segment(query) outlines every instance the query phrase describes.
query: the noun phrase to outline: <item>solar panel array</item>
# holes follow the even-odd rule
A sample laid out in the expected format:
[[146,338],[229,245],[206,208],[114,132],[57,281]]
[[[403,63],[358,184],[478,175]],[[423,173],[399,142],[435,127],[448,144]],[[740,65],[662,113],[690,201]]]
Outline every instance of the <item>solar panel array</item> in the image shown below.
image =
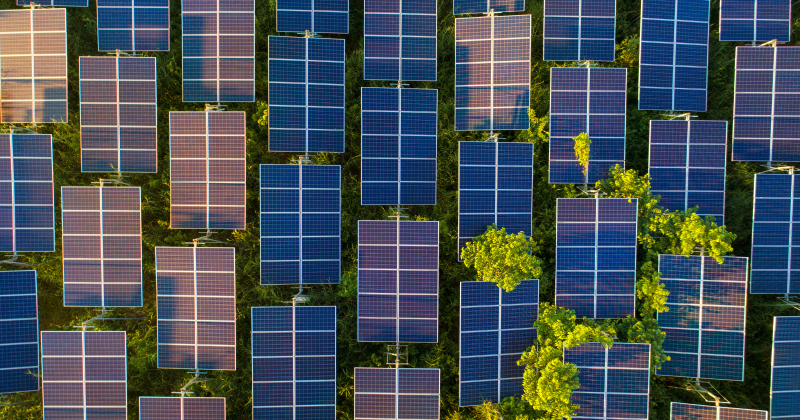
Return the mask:
[[417,81],[435,81],[437,77],[437,7],[436,0],[402,0],[394,2],[386,2],[382,0],[366,0],[364,6],[364,80]]
[[557,202],[556,249],[556,304],[575,311],[577,317],[600,318],[621,318],[634,314],[635,294],[638,199],[617,198],[558,198]]
[[571,363],[577,365],[580,387],[572,392],[571,402],[580,406],[575,413],[575,419],[636,419],[647,420],[649,413],[650,349],[650,344],[632,343],[614,343],[611,348],[606,348],[600,343],[592,342],[583,344],[564,350],[564,363]]
[[519,11],[523,11],[525,8],[525,0],[455,0],[453,6],[453,15],[466,14],[485,14],[492,10],[496,13],[501,13]]
[[658,375],[710,379],[742,381],[744,376],[745,323],[748,261],[747,257],[725,257],[721,265],[712,257],[703,256],[659,255],[659,270],[662,282],[670,292],[669,311],[658,315],[658,321],[662,331],[666,334],[663,346],[664,352],[672,359],[664,363],[658,371]]
[[511,15],[455,19],[456,62],[455,87],[455,128],[460,131],[527,130],[531,124],[527,111],[530,105],[531,34],[531,15]]
[[234,248],[156,247],[156,271],[158,330],[158,368],[236,370],[236,356],[235,265]]
[[436,205],[437,159],[437,129],[438,89],[362,88],[362,106],[361,123],[362,127],[361,164],[361,205]]
[[800,357],[796,351],[800,346],[800,317],[782,316],[784,317],[774,317],[773,343],[772,352],[771,397],[770,411],[771,419],[783,419],[794,420],[800,418],[800,382],[796,381],[800,373]]
[[157,172],[157,134],[156,61],[154,57],[118,57],[80,57],[81,146],[82,172]]
[[66,10],[62,9],[31,8],[26,10],[0,10],[0,43],[3,47],[0,51],[0,89],[2,93],[0,100],[0,123],[47,123],[68,121],[67,96]]
[[615,61],[616,0],[547,0],[544,6],[544,61]]
[[255,25],[254,0],[242,0],[226,2],[211,2],[203,0],[182,0],[182,10],[183,102],[253,102],[255,97]]
[[670,420],[767,420],[769,413],[766,411],[727,407],[722,407],[701,405],[672,402]]
[[348,34],[349,1],[344,0],[307,1],[285,0],[277,0],[277,31],[303,33],[307,31],[311,33],[321,33]]
[[344,153],[344,55],[345,41],[340,39],[306,38],[269,36],[269,152],[293,152],[306,153],[323,152]]
[[706,112],[708,60],[709,0],[699,0],[688,2],[676,0],[643,0],[641,15],[640,67],[639,76],[639,110],[648,110]]
[[127,384],[126,331],[42,331],[41,335],[42,361],[42,396],[44,420],[102,419],[107,420],[127,420]]
[[139,397],[139,420],[226,420],[226,398],[196,397]]
[[341,167],[330,165],[260,165],[261,185],[261,285],[288,284],[325,284],[338,283],[341,276]]
[[363,368],[355,367],[355,387],[354,391],[355,407],[354,412],[355,420],[436,420],[440,419],[439,407],[440,403],[440,369],[430,369],[408,368],[403,369],[389,368]]
[[800,76],[800,47],[737,47],[733,124],[733,146],[732,161],[796,162],[800,160],[800,93],[797,89],[797,81]]
[[465,281],[460,283],[461,302],[460,317],[460,352],[459,381],[460,407],[479,405],[486,401],[498,404],[506,397],[523,395],[522,387],[524,367],[516,364],[522,354],[535,341],[537,334],[534,324],[538,319],[539,299],[539,280],[524,280],[511,292],[505,291],[492,282],[482,281]]
[[358,226],[358,341],[399,343],[438,342],[438,250],[439,228],[438,221],[370,221],[360,220]]
[[16,4],[19,6],[26,6],[34,4],[42,6],[65,7],[88,7],[88,0],[34,0],[16,0]]
[[97,25],[98,51],[170,51],[170,9],[168,0],[148,0],[142,3],[131,0],[97,0]]
[[[627,69],[609,68],[564,68],[552,67],[551,72],[550,125],[550,160],[549,183],[588,183],[593,184],[598,180],[607,178],[609,169],[616,165],[625,166],[626,104]],[[586,133],[592,141],[588,166],[588,175],[583,175],[583,169],[575,156],[573,139],[581,133]]]
[[725,203],[727,136],[727,121],[719,121],[651,120],[650,125],[650,140],[649,173],[651,180],[651,193],[661,197],[659,204],[669,210],[685,211],[698,205],[697,215],[704,216],[712,215],[719,226],[724,224]]
[[720,41],[746,41],[751,42],[776,40],[780,42],[788,42],[790,38],[791,0],[720,0],[720,24],[719,29]]
[[253,383],[253,420],[284,419],[307,419],[334,420],[336,416],[336,306],[300,306],[296,307],[252,307]]
[[171,229],[245,229],[246,169],[246,147],[245,112],[170,112],[170,203]]
[[35,270],[25,270],[21,271],[0,271],[0,309],[0,331],[4,332],[0,336],[0,394],[30,391],[36,391],[40,388],[38,376],[39,370],[38,309],[37,302],[37,279]]
[[55,231],[54,226],[52,137],[48,134],[0,134],[0,188],[3,192],[0,197],[0,252],[51,252],[55,250]]

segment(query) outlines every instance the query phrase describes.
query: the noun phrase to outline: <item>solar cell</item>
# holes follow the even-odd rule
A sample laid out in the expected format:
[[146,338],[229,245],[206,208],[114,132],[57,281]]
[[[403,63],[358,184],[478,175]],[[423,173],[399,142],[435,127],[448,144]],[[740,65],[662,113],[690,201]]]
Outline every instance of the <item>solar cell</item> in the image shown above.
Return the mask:
[[0,10],[0,66],[2,70],[0,74],[0,123],[47,123],[68,121],[67,98],[66,11],[62,9],[31,8],[24,10]]
[[234,248],[156,247],[156,271],[158,330],[158,368],[236,370],[236,356],[235,265]]
[[564,350],[564,363],[571,363],[577,365],[580,387],[572,392],[571,402],[580,406],[576,411],[575,419],[648,419],[649,411],[650,344],[630,343],[614,343],[611,348],[606,348],[600,343],[592,342],[583,344]]
[[168,0],[148,0],[144,2],[133,2],[129,0],[97,0],[97,27],[98,51],[170,51],[170,9]]
[[362,88],[362,114],[361,205],[436,205],[437,161],[437,132],[438,89]]
[[0,252],[53,252],[55,248],[55,232],[54,227],[52,137],[48,134],[0,134],[0,187],[4,192],[0,197]]
[[682,403],[672,402],[670,420],[767,420],[768,416],[767,411],[725,407],[698,405]]
[[773,343],[772,356],[770,419],[782,419],[795,420],[800,418],[800,382],[796,380],[800,375],[800,357],[796,351],[800,346],[800,317],[774,317]]
[[615,61],[616,0],[546,0],[544,7],[544,61]]
[[499,228],[505,228],[507,232],[515,234],[521,231],[527,236],[531,235],[534,144],[529,143],[464,142],[459,142],[459,196],[458,256],[466,243],[485,232],[488,226],[494,224]]
[[22,271],[0,271],[0,320],[0,387],[0,394],[30,391],[37,391],[39,387],[39,365],[38,316],[36,270],[24,270]]
[[527,130],[531,123],[527,111],[530,105],[531,15],[515,15],[455,19],[456,50],[455,89],[455,130],[464,131]]
[[157,172],[157,130],[156,59],[152,57],[118,57],[80,57],[81,146],[82,172]]
[[698,0],[689,2],[676,0],[642,0],[639,82],[639,110],[683,111],[706,112],[709,17],[709,0]]
[[358,268],[358,341],[399,343],[438,342],[438,245],[439,227],[437,221],[362,221],[358,222],[359,247]]
[[[626,101],[627,69],[609,68],[562,68],[552,67],[551,72],[550,125],[550,160],[549,183],[588,183],[593,184],[598,180],[607,178],[609,169],[616,165],[625,166],[626,119]],[[591,143],[587,177],[582,173],[583,169],[575,156],[573,139],[581,133],[588,133]]]
[[790,41],[791,0],[720,0],[720,41],[746,41],[751,42],[776,40],[781,43]]
[[719,226],[724,224],[725,203],[727,136],[727,121],[693,121],[677,120],[665,121],[651,120],[650,128],[649,174],[651,178],[651,193],[661,197],[659,204],[669,210],[685,211],[689,208],[698,206],[697,214],[703,217],[711,215]]
[[42,331],[41,335],[42,351],[42,396],[44,420],[63,420],[86,419],[121,420],[127,419],[127,410],[126,331]]
[[402,0],[395,2],[388,2],[381,0],[366,0],[364,15],[364,80],[417,81],[435,81],[437,77],[436,59],[437,55],[437,5],[435,0]]
[[800,92],[797,88],[797,81],[800,77],[800,47],[737,47],[733,125],[733,146],[732,161],[796,162],[800,160]]
[[290,419],[335,420],[336,413],[336,306],[297,306],[293,307],[252,307],[253,383],[253,420]]
[[226,416],[226,398],[198,397],[139,397],[139,420],[225,420]]
[[619,198],[558,198],[557,202],[556,251],[556,305],[574,310],[577,317],[600,318],[621,318],[634,314],[635,295],[637,229],[637,199]]
[[88,7],[88,0],[34,0],[36,1],[28,0],[16,0],[16,4],[19,6],[37,5],[42,6],[65,7]]
[[341,270],[341,180],[341,167],[330,165],[260,165],[261,187],[261,285],[288,284],[326,284],[339,283]]
[[307,1],[286,0],[277,0],[277,32],[319,33],[348,34],[349,1],[344,0]]
[[255,25],[254,0],[241,0],[221,2],[210,2],[203,0],[182,0],[182,10],[183,102],[254,102],[255,54]]
[[245,209],[246,147],[245,112],[170,112],[170,197],[171,229],[244,229],[246,220]]
[[453,15],[466,14],[481,14],[488,13],[491,9],[496,13],[512,12],[517,11],[523,11],[525,8],[525,0],[455,0],[453,6]]
[[408,368],[404,369],[388,368],[363,368],[355,367],[355,388],[354,392],[355,406],[355,420],[438,420],[440,416],[439,408],[440,402],[440,369],[424,369]]
[[538,320],[539,298],[539,279],[522,281],[512,292],[506,292],[490,281],[465,281],[460,284],[461,299],[460,318],[460,350],[459,383],[460,407],[479,405],[486,401],[499,404],[505,397],[522,395],[523,374],[524,368],[516,364],[523,352],[534,343],[537,333],[533,323]]
[[269,152],[291,152],[308,153],[323,152],[344,153],[344,53],[345,41],[340,39],[306,38],[269,36]]

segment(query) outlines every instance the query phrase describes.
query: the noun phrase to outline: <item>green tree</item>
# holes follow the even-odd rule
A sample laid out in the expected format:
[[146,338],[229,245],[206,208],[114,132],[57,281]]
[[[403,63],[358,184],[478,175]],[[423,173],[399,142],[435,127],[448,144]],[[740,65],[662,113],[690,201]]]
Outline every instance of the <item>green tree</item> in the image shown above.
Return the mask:
[[584,132],[573,138],[574,142],[574,149],[575,155],[580,165],[581,165],[584,176],[584,184],[588,183],[588,178],[589,162],[591,141],[587,133]]
[[484,233],[465,245],[461,252],[461,258],[465,266],[469,268],[474,267],[479,280],[493,282],[503,289],[510,292],[516,288],[522,280],[539,278],[542,272],[540,259],[533,254],[539,250],[538,244],[529,238],[522,232],[515,234],[508,234],[504,228],[498,229],[496,225],[490,225]]

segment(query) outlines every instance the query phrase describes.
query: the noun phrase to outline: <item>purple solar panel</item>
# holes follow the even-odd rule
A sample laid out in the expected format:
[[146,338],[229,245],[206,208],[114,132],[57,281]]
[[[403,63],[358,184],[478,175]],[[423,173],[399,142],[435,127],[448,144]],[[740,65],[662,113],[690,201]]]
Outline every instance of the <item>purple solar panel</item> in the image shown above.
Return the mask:
[[428,369],[364,368],[356,367],[354,379],[355,420],[438,420],[440,416],[440,369]]
[[710,406],[672,402],[671,409],[670,420],[768,420],[768,411],[726,407]]
[[139,420],[225,420],[226,416],[226,398],[198,397],[139,397]]

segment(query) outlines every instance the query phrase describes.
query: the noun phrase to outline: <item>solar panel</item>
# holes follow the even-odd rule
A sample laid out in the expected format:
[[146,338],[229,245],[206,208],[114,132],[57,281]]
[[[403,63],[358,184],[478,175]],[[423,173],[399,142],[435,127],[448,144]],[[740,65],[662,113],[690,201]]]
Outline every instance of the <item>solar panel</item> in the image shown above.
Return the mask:
[[675,120],[667,121],[651,120],[650,125],[650,140],[649,173],[651,180],[651,193],[661,197],[659,204],[669,210],[685,211],[689,208],[698,206],[697,214],[703,217],[712,215],[719,226],[724,224],[725,203],[727,136],[727,121],[695,121]]
[[182,0],[182,10],[183,102],[254,102],[255,56],[255,25],[254,0],[242,0],[226,2],[210,2],[203,0]]
[[345,41],[340,39],[305,38],[269,36],[269,151],[308,153],[323,152],[344,153],[344,53]]
[[791,0],[720,0],[720,41],[745,41],[752,42],[776,40],[781,43],[790,41]]
[[409,368],[404,369],[390,368],[364,368],[356,367],[354,396],[355,402],[355,420],[440,420],[440,369],[431,369]]
[[[609,169],[616,165],[625,166],[626,121],[626,109],[627,69],[613,68],[562,68],[552,67],[551,72],[550,125],[550,160],[549,183],[588,183],[593,184],[598,180],[607,178]],[[583,174],[583,170],[575,155],[573,139],[581,133],[587,133],[591,141],[588,169],[588,177]]]
[[525,0],[455,0],[453,6],[453,15],[466,14],[485,14],[492,10],[496,13],[512,12],[525,10]]
[[607,349],[601,343],[589,342],[564,350],[564,363],[571,363],[577,365],[580,387],[572,392],[571,402],[580,406],[576,411],[575,419],[648,419],[649,411],[650,344],[630,343],[614,343],[612,347]]
[[526,130],[531,126],[527,111],[530,105],[531,29],[531,15],[515,15],[455,19],[456,50],[455,89],[455,130],[464,131]]
[[216,248],[156,247],[156,272],[158,327],[158,368],[236,370],[236,356],[235,265],[234,248]]
[[37,391],[39,387],[39,365],[38,316],[36,270],[24,270],[22,271],[0,271],[0,307],[4,309],[0,311],[0,361],[0,394],[30,391]]
[[709,0],[699,0],[688,2],[673,0],[642,0],[639,82],[639,110],[683,111],[706,112],[709,17]]
[[737,47],[733,125],[733,146],[732,161],[796,162],[800,160],[800,93],[797,89],[797,81],[800,76],[800,47]]
[[284,419],[302,419],[335,420],[336,413],[336,306],[298,306],[294,307],[252,307],[253,385],[253,420]]
[[558,198],[557,202],[556,251],[556,304],[575,311],[577,318],[585,317],[598,319],[619,318],[634,314],[635,294],[638,199],[618,198]]
[[460,407],[479,405],[486,401],[497,404],[507,397],[523,395],[523,374],[524,368],[516,365],[522,353],[528,349],[537,337],[537,333],[533,323],[538,319],[539,299],[539,280],[524,280],[511,292],[505,291],[492,282],[480,281],[465,281],[460,283],[461,300],[460,319],[460,350],[459,383]]
[[403,0],[395,2],[387,2],[380,0],[366,0],[364,6],[364,80],[417,81],[435,81],[437,77],[437,44],[437,7],[436,0]]
[[360,220],[358,226],[358,341],[401,343],[424,342],[438,342],[438,248],[439,226],[437,221],[370,221]]
[[727,407],[709,406],[672,402],[670,420],[767,420],[768,416],[768,412],[766,411]]
[[154,57],[118,57],[80,57],[81,146],[82,172],[157,172],[157,136],[156,61]]
[[31,8],[24,10],[0,10],[0,44],[4,47],[0,51],[0,66],[3,70],[0,74],[0,123],[47,123],[68,121],[67,98],[66,11],[62,9]]
[[88,0],[24,0],[16,0],[16,4],[19,6],[37,5],[42,6],[65,7],[88,7]]
[[246,147],[245,112],[213,112],[170,112],[170,208],[172,229],[245,229],[245,209]]
[[303,33],[307,31],[311,33],[323,33],[348,34],[349,1],[345,0],[306,1],[286,0],[277,0],[277,31]]
[[170,9],[168,0],[150,0],[142,3],[132,2],[128,0],[97,0],[97,27],[98,51],[170,51]]
[[102,419],[107,420],[127,420],[127,410],[126,331],[42,331],[41,335],[42,351],[42,395],[44,420]]
[[794,420],[800,418],[800,382],[796,381],[800,374],[800,357],[796,351],[800,346],[800,317],[774,317],[772,360],[770,419],[783,419]]
[[226,416],[226,399],[218,397],[217,398],[207,397],[139,397],[139,420],[225,420]]
[[748,258],[744,257],[724,257],[724,262],[720,265],[714,258],[705,256],[659,255],[659,270],[662,282],[670,292],[669,311],[658,315],[659,326],[666,335],[663,346],[664,352],[672,359],[664,363],[658,371],[658,375],[742,381],[744,374],[745,320]]
[[0,195],[0,252],[53,252],[55,248],[55,233],[54,226],[52,137],[48,134],[0,134],[0,187],[4,193]]
[[437,161],[437,132],[438,89],[362,88],[361,205],[436,205]]
[[616,0],[547,0],[544,6],[544,61],[615,61],[615,53]]

